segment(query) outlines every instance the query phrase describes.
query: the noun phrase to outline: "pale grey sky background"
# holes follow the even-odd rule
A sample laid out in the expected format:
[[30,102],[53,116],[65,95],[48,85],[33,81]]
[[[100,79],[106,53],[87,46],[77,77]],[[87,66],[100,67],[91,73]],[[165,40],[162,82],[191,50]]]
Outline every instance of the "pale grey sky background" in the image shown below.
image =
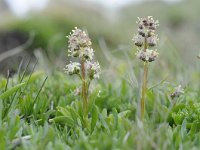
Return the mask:
[[[39,10],[43,9],[47,5],[49,0],[6,0],[6,1],[9,6],[9,7],[13,13],[17,16],[21,17],[26,16],[26,14],[30,11]],[[150,0],[84,0],[87,1],[103,5],[108,8],[110,9],[114,9],[119,8],[131,2],[140,3],[138,2],[148,1],[152,1]],[[164,1],[172,3],[182,1],[180,0],[162,0]],[[73,0],[78,2],[80,1],[78,0]]]

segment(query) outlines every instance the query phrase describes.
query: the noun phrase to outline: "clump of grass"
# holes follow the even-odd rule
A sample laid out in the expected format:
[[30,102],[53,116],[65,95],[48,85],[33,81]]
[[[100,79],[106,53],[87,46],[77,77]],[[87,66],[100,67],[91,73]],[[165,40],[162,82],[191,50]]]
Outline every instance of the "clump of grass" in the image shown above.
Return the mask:
[[144,68],[143,77],[142,89],[141,102],[141,110],[140,117],[141,115],[141,120],[143,120],[145,111],[145,98],[147,91],[147,85],[148,67],[148,63],[151,62],[152,62],[157,58],[158,54],[157,50],[153,50],[149,49],[157,45],[158,39],[156,34],[155,33],[156,30],[159,25],[158,22],[159,24],[158,20],[155,21],[152,16],[148,16],[147,18],[139,18],[138,16],[138,21],[136,22],[138,25],[138,32],[133,39],[135,45],[138,47],[139,51],[137,51],[136,56],[145,63],[144,64],[143,70]]
[[83,107],[84,117],[87,118],[88,106],[89,87],[92,80],[96,78],[99,78],[100,68],[100,67],[99,63],[94,61],[94,51],[91,47],[92,43],[89,37],[86,33],[87,32],[80,30],[82,29],[75,28],[69,36],[67,36],[69,44],[69,48],[68,52],[70,57],[78,58],[78,62],[70,62],[70,64],[66,65],[65,69],[64,69],[67,74],[72,75],[77,75],[80,79],[82,82],[82,89],[81,91],[83,103]]

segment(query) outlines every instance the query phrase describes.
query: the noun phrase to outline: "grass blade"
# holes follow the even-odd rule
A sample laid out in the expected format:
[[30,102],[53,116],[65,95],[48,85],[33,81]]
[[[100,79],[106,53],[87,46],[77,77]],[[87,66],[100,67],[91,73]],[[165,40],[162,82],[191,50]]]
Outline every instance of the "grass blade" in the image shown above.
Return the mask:
[[0,99],[6,99],[7,98],[15,92],[20,88],[24,86],[25,84],[26,83],[21,83],[9,89],[5,92],[0,95]]

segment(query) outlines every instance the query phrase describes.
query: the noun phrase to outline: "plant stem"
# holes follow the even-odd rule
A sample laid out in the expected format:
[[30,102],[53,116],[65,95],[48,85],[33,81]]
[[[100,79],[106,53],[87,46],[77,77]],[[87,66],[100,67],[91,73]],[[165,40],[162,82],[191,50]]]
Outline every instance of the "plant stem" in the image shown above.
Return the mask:
[[[144,118],[145,108],[145,99],[147,88],[147,82],[148,68],[148,61],[145,61],[144,63],[143,78],[142,89],[141,104],[141,115],[140,113],[141,117],[142,122]],[[148,48],[147,39],[145,36],[144,43],[144,49],[145,53],[147,48]]]
[[87,97],[88,99],[87,88],[86,76],[85,67],[85,63],[83,59],[81,62],[82,76],[82,93],[83,105],[83,109],[84,117],[88,116],[87,115]]
[[145,106],[145,99],[147,87],[147,81],[148,67],[148,62],[144,62],[144,66],[143,79],[142,90],[141,105],[141,120],[145,119],[144,118]]

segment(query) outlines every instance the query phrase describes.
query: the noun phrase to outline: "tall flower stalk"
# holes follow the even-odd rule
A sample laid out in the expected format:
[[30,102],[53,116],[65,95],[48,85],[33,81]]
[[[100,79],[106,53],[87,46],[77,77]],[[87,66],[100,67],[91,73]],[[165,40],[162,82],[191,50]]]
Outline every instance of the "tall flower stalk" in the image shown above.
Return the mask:
[[155,21],[152,16],[148,16],[147,18],[139,18],[138,16],[138,21],[136,22],[138,25],[138,33],[134,36],[133,40],[135,45],[138,47],[138,51],[136,53],[136,57],[143,61],[144,62],[143,69],[143,73],[142,90],[140,104],[141,106],[140,111],[140,115],[142,121],[144,119],[145,107],[145,99],[147,91],[147,85],[148,69],[148,65],[149,63],[154,61],[157,58],[158,54],[157,50],[155,50],[149,49],[157,45],[158,39],[156,34],[155,33],[156,30],[159,25],[159,23],[157,20]]
[[69,45],[68,48],[68,56],[75,58],[77,58],[77,62],[70,62],[64,69],[67,74],[72,75],[78,75],[82,82],[82,88],[81,93],[83,105],[83,108],[84,118],[87,118],[88,114],[88,104],[89,88],[91,81],[96,78],[99,78],[100,68],[100,67],[99,63],[94,61],[94,51],[91,47],[92,44],[90,39],[86,32],[81,30],[76,27],[75,26],[75,30],[72,30],[72,34],[71,32],[69,36],[67,36]]

